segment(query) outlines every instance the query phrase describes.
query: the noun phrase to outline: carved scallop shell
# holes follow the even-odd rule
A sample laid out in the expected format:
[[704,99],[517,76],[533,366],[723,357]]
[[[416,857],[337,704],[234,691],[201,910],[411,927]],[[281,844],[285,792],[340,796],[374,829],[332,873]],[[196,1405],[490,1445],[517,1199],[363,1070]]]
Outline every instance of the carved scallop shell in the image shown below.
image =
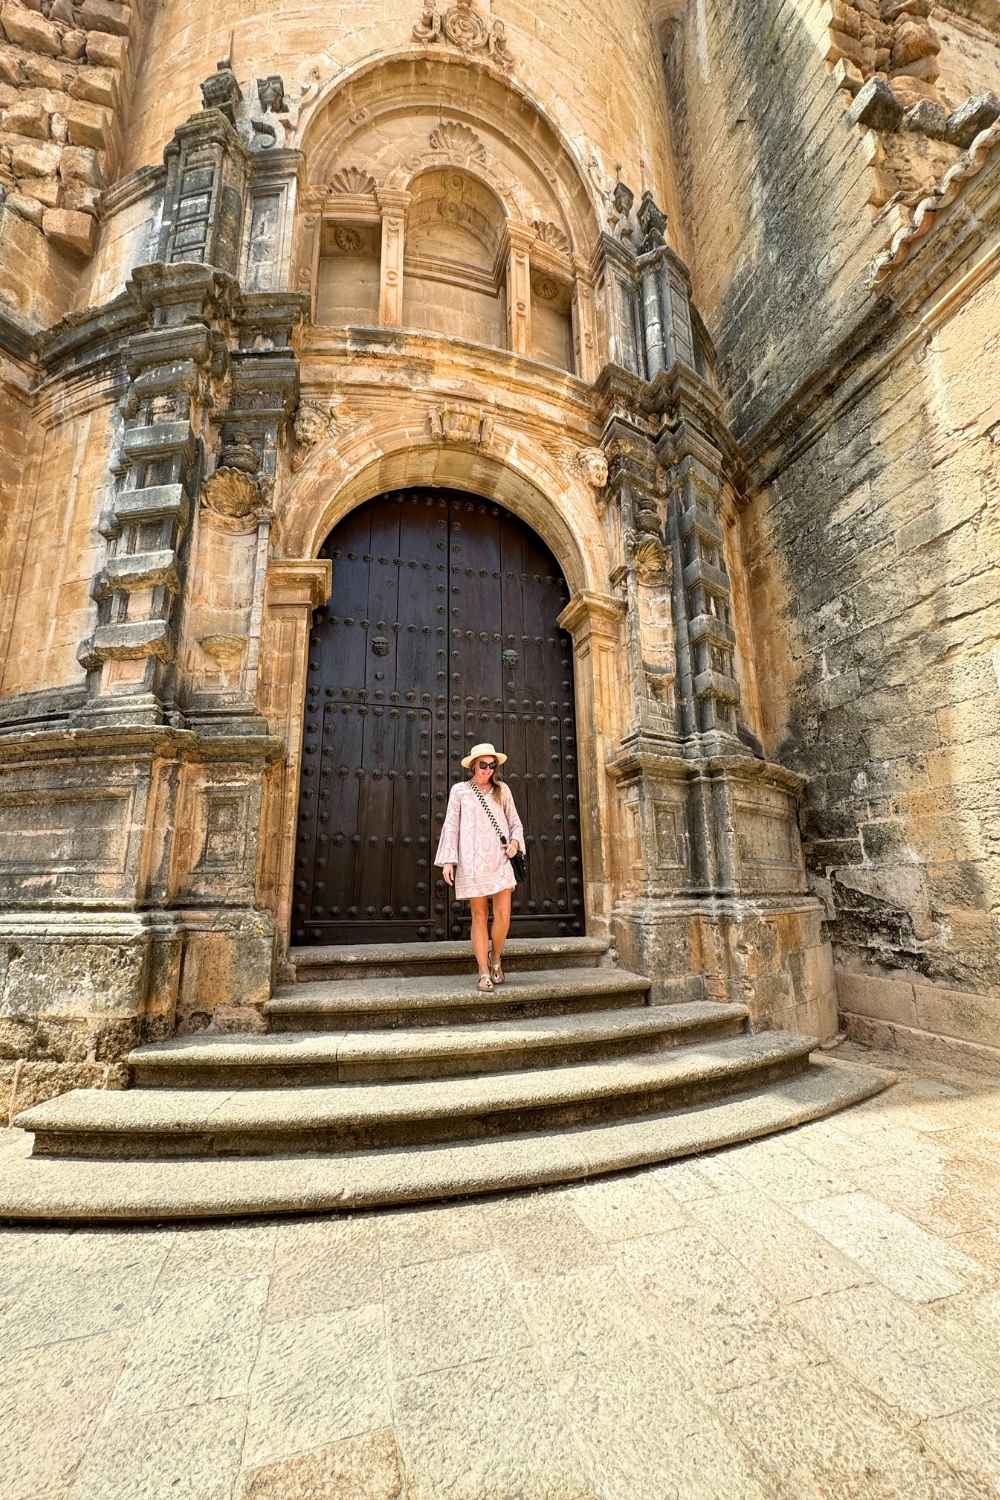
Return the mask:
[[355,166],[349,166],[340,169],[330,178],[329,190],[334,193],[338,193],[358,195],[369,195],[375,192],[376,185],[375,181],[367,172]]

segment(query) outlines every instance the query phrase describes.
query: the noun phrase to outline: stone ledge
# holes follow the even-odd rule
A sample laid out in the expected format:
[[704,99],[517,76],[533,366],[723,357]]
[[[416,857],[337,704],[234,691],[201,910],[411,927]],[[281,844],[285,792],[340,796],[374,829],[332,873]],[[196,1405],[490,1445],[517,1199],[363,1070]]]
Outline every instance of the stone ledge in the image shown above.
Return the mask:
[[901,1054],[918,1060],[931,1061],[987,1074],[995,1080],[1000,1074],[1000,1049],[951,1038],[904,1025],[882,1021],[841,1010],[841,1021],[850,1039],[863,1045]]

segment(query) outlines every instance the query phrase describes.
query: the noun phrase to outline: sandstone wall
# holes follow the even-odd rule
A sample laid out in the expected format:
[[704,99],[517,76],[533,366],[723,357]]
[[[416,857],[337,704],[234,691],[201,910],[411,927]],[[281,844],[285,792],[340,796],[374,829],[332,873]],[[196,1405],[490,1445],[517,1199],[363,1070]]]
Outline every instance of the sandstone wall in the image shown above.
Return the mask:
[[104,557],[104,545],[97,528],[107,477],[110,411],[107,402],[98,401],[58,421],[49,413],[35,425],[30,445],[24,445],[25,457],[33,451],[33,461],[14,499],[14,529],[0,588],[6,602],[10,628],[0,635],[0,699],[19,693],[82,683],[84,674],[76,656],[79,645],[90,629],[95,612],[90,587]]
[[744,522],[767,749],[810,775],[802,829],[814,888],[829,904],[843,1010],[857,1034],[880,1043],[932,1046],[947,1054],[973,1045],[1000,1048],[1000,530],[996,502],[1000,481],[1000,407],[995,376],[1000,324],[1000,286],[988,281],[896,360],[753,500]]
[[[151,22],[147,63],[139,79],[123,173],[158,161],[177,123],[198,106],[200,82],[232,48],[233,68],[242,85],[257,75],[280,74],[293,105],[306,104],[339,74],[376,53],[392,53],[414,47],[411,31],[421,18],[421,0],[397,0],[380,8],[344,0],[334,6],[311,0],[284,6],[273,0],[222,0],[210,6],[192,6],[188,0],[166,0]],[[679,225],[666,142],[667,122],[659,60],[646,0],[581,1],[570,9],[552,0],[529,5],[517,0],[497,0],[490,13],[503,21],[517,82],[542,103],[574,144],[585,166],[596,153],[594,171],[602,183],[613,182],[618,162],[628,182],[649,186]]]

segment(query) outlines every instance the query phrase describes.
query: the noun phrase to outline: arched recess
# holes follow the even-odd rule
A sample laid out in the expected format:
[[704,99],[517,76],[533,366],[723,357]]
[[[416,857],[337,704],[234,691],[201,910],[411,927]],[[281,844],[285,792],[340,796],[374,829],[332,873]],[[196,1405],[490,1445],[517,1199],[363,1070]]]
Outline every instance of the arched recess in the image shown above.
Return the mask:
[[293,945],[444,940],[468,935],[468,905],[451,898],[432,863],[451,783],[466,776],[459,763],[471,744],[490,741],[509,755],[505,772],[532,840],[528,879],[514,892],[513,935],[559,937],[582,931],[583,895],[571,640],[557,622],[569,599],[559,564],[534,532],[502,507],[466,492],[415,487],[380,495],[353,510],[330,534],[320,551],[332,564],[332,599],[312,616],[307,677],[302,772],[298,807],[291,938]]
[[[411,327],[406,317],[404,286],[408,248],[408,215],[416,183],[424,174],[455,169],[474,178],[502,203],[507,223],[496,270],[503,279],[508,318],[499,346],[555,364],[592,380],[596,355],[591,258],[601,225],[599,197],[568,144],[534,99],[499,72],[469,59],[413,50],[370,60],[334,83],[303,111],[297,136],[306,160],[306,179],[299,197],[296,243],[296,285],[312,291],[314,320],[331,323],[364,321]],[[345,282],[353,275],[363,291],[328,294],[331,281]],[[367,263],[348,267],[342,260],[345,242]],[[377,270],[377,296],[370,291]]]
[[614,895],[615,843],[612,809],[604,768],[621,734],[624,711],[620,602],[604,593],[607,565],[603,532],[585,483],[527,445],[496,435],[492,453],[472,444],[427,442],[426,428],[403,427],[359,431],[337,445],[329,443],[287,490],[275,523],[275,559],[270,563],[262,646],[259,704],[275,732],[285,740],[288,753],[270,788],[260,881],[260,901],[274,912],[278,933],[289,938],[310,630],[314,610],[327,602],[329,565],[320,558],[323,543],[339,522],[378,494],[418,487],[445,488],[497,503],[530,526],[557,561],[571,596],[561,619],[573,642],[581,851],[587,931],[604,935]]

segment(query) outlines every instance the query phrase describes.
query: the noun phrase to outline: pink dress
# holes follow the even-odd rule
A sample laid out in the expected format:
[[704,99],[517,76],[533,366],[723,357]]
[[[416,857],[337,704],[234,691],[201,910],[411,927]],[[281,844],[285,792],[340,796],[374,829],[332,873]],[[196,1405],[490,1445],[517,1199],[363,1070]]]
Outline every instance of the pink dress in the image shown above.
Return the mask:
[[[469,782],[461,782],[452,786],[434,864],[440,866],[453,863],[456,867],[454,891],[457,899],[492,895],[516,885],[513,870],[495,829]],[[503,833],[523,850],[523,828],[510,790],[505,783],[499,783],[500,803],[488,792],[482,793]]]

